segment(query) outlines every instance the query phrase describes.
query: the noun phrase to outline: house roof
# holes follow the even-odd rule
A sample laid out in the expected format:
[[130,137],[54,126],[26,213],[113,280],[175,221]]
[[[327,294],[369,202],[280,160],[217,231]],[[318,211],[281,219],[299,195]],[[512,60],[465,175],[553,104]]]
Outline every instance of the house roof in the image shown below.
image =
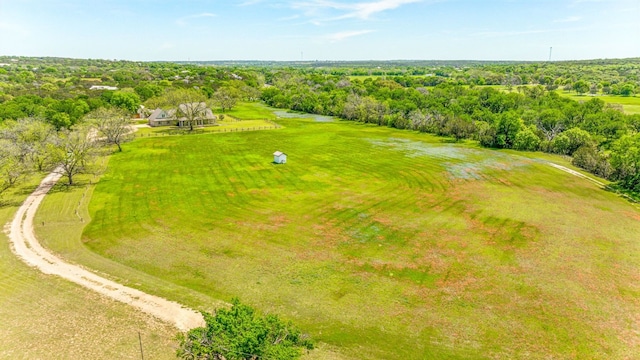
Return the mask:
[[156,109],[150,114],[148,118],[150,121],[154,121],[157,120],[158,115],[159,117],[163,112],[163,110],[158,108],[159,109]]
[[277,156],[286,155],[286,154],[280,151],[277,151],[272,154],[275,156]]

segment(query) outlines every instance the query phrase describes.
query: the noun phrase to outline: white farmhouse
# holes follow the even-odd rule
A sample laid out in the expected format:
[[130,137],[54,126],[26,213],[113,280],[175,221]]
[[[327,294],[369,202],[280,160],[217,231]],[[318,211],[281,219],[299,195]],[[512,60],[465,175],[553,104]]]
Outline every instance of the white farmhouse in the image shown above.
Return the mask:
[[273,153],[274,157],[274,163],[279,164],[285,164],[287,160],[287,155],[284,153],[280,151],[277,151]]

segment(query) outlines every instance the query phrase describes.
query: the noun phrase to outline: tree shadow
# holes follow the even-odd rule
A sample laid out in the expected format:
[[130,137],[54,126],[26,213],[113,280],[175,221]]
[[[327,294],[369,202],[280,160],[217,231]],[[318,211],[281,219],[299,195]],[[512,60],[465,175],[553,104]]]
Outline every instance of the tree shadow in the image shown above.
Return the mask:
[[18,207],[24,202],[13,199],[0,199],[0,209],[2,209],[10,207]]
[[64,179],[62,179],[59,181],[50,189],[48,193],[52,194],[59,193],[66,193],[70,192],[75,189],[79,188],[84,187],[91,184],[89,180],[86,180],[76,181],[72,184],[71,185],[67,183]]

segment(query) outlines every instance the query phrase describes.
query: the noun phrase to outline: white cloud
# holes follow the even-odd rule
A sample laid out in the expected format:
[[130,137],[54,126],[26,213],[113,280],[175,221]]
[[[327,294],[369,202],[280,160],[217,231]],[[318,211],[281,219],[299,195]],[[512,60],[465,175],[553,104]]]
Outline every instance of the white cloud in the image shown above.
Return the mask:
[[571,16],[564,18],[555,20],[554,22],[557,23],[563,23],[576,22],[582,19],[580,16]]
[[218,15],[211,13],[199,13],[201,14],[196,14],[183,17],[180,18],[176,20],[176,24],[183,26],[188,24],[190,19],[191,20],[192,20],[200,18],[208,18],[215,17]]
[[243,2],[239,4],[237,5],[243,7],[246,6],[250,6],[262,3],[265,0],[248,0]]
[[281,21],[288,21],[295,20],[300,18],[300,15],[293,15],[291,16],[279,18],[276,20]]
[[353,11],[344,15],[346,17],[354,17],[363,19],[367,19],[373,15],[377,13],[395,9],[401,6],[406,4],[415,3],[422,0],[381,0],[375,2],[359,3],[353,4]]
[[552,31],[550,30],[528,30],[524,31],[490,31],[478,32],[473,35],[483,37],[495,37],[516,36],[532,34],[547,33]]
[[353,18],[365,20],[369,19],[376,14],[395,9],[407,4],[422,2],[424,0],[381,0],[375,1],[350,3],[321,0],[315,0],[308,2],[292,3],[292,8],[302,10],[306,16],[312,18],[312,22],[317,24],[328,21],[332,21]]
[[358,30],[356,31],[347,31],[330,34],[325,36],[324,38],[329,40],[331,42],[338,42],[344,40],[348,38],[367,34],[375,31],[371,30]]

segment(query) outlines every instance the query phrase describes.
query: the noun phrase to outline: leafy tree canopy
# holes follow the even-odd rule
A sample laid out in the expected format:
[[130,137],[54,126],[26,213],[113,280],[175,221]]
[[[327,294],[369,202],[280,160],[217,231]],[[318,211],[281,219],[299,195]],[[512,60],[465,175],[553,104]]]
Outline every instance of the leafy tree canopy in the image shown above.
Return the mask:
[[193,329],[187,333],[177,335],[181,345],[177,351],[177,356],[184,359],[222,359],[233,360],[256,359],[290,360],[299,358],[302,354],[304,349],[313,349],[313,343],[298,330],[289,323],[283,322],[275,315],[260,316],[253,308],[240,303],[239,299],[233,299],[231,309],[220,309],[214,315],[203,312],[206,323],[205,327]]

